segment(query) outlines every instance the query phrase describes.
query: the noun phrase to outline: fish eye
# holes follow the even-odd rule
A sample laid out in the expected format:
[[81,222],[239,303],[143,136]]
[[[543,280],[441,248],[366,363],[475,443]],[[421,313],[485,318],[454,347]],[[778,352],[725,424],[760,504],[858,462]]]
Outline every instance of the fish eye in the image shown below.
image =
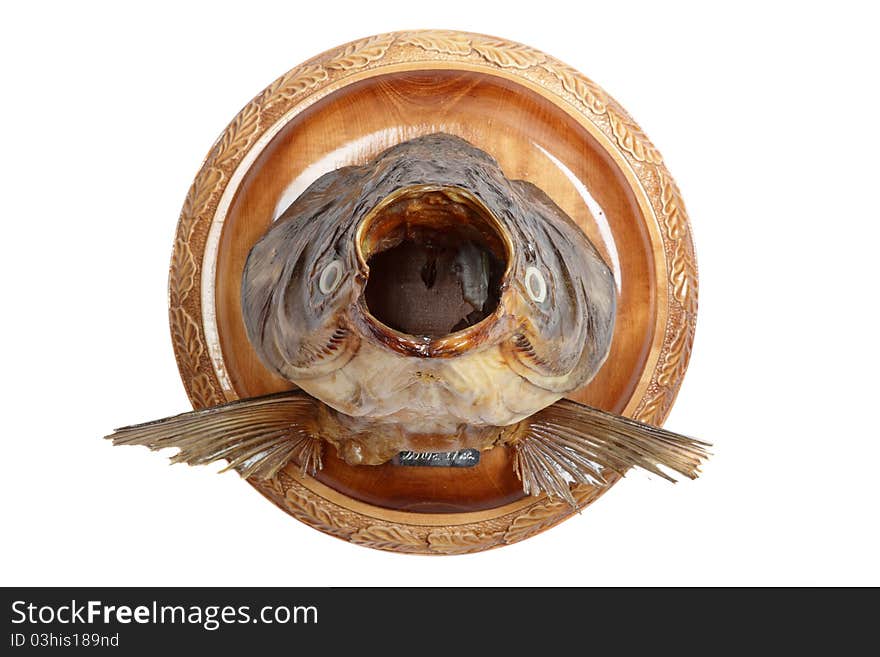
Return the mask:
[[342,278],[342,263],[338,260],[334,260],[327,265],[323,270],[319,279],[319,288],[321,292],[326,295],[334,291],[338,286]]
[[544,278],[541,272],[535,266],[531,266],[526,269],[525,278],[525,284],[526,290],[530,298],[537,303],[541,303],[546,299],[547,293],[547,286]]

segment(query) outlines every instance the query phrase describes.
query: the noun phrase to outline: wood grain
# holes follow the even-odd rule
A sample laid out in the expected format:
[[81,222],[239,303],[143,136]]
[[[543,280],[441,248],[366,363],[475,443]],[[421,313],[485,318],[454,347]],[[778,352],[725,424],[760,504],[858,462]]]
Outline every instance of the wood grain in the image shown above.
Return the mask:
[[[620,292],[615,337],[607,364],[589,386],[572,395],[573,399],[661,424],[670,409],[688,361],[695,317],[697,274],[688,218],[679,192],[656,149],[626,112],[594,82],[542,52],[497,38],[459,32],[418,31],[379,35],[330,50],[283,75],[241,110],[210,152],[187,200],[176,237],[170,296],[175,349],[182,377],[195,406],[283,389],[288,383],[270,374],[259,362],[246,339],[239,308],[241,272],[248,250],[286,206],[316,177],[339,166],[366,162],[388,146],[416,136],[441,131],[456,134],[495,156],[508,177],[525,179],[541,187],[581,226],[615,271]],[[546,498],[522,499],[506,452],[498,449],[474,469],[453,469],[438,477],[436,469],[387,466],[347,466],[330,454],[320,481],[289,472],[259,490],[293,516],[335,536],[381,549],[430,553],[472,552],[524,539],[569,517],[573,510]],[[581,509],[611,486],[576,488]],[[205,316],[216,322],[217,345],[205,327]],[[206,251],[211,230],[219,231],[219,241]],[[206,264],[214,267],[215,276],[203,280]]]
[[[653,335],[653,257],[641,217],[624,180],[595,141],[563,112],[539,96],[500,79],[476,73],[439,70],[378,76],[349,86],[320,101],[288,123],[247,172],[227,216],[217,261],[217,319],[226,366],[237,394],[249,397],[290,387],[263,367],[247,339],[240,309],[241,276],[249,248],[265,233],[289,189],[299,189],[320,172],[313,164],[322,161],[333,168],[364,162],[404,138],[441,131],[461,136],[496,157],[508,177],[528,179],[543,189],[582,227],[610,263],[612,251],[620,264],[620,278],[628,284],[621,289],[616,332],[608,362],[592,384],[571,396],[577,400],[619,412],[625,407],[641,374]],[[508,455],[495,455],[474,468],[439,475],[434,469],[377,466],[369,471],[339,463],[320,474],[322,481],[357,498],[393,508],[456,505],[465,511],[496,506],[522,494]],[[586,188],[606,214],[614,241],[606,240],[577,187]],[[563,164],[577,180],[573,182],[544,152]]]

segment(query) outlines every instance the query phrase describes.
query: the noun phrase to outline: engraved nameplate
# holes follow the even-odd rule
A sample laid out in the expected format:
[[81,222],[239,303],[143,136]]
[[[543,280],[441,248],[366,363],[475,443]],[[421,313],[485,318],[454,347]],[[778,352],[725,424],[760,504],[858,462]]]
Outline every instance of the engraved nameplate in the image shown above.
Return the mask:
[[430,452],[400,451],[393,459],[394,465],[409,466],[448,467],[471,467],[478,464],[480,459],[480,452],[474,448],[448,452]]

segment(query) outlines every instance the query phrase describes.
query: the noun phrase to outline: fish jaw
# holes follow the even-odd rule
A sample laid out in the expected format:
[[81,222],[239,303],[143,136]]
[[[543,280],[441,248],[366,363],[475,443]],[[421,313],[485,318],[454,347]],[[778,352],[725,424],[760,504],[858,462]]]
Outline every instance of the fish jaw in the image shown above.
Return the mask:
[[324,401],[336,421],[328,439],[349,462],[361,464],[382,464],[402,450],[429,451],[432,446],[451,445],[450,449],[487,449],[493,446],[495,438],[489,439],[483,431],[494,431],[497,438],[499,428],[516,423],[559,399],[560,395],[529,383],[508,367],[498,345],[477,350],[452,358],[421,358],[402,355],[374,342],[362,340],[360,350],[345,366],[324,376],[301,380],[298,384],[306,393]]

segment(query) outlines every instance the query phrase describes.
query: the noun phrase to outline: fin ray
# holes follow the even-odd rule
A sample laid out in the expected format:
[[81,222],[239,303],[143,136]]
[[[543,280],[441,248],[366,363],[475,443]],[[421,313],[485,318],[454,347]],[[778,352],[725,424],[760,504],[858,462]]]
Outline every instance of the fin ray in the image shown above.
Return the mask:
[[106,437],[116,445],[143,445],[154,451],[172,446],[179,449],[170,459],[172,463],[184,462],[190,465],[203,465],[223,459],[228,463],[221,472],[235,468],[243,478],[271,479],[289,462],[295,462],[304,473],[316,473],[322,466],[323,441],[308,428],[315,415],[317,401],[298,390],[237,401],[141,424],[121,428]]
[[513,442],[515,471],[526,494],[535,495],[543,493],[560,498],[576,507],[570,484],[604,484],[603,471],[608,470],[623,475],[632,467],[638,467],[672,482],[677,480],[665,468],[693,480],[698,476],[701,463],[709,456],[708,443],[568,400],[561,400],[521,422]]

